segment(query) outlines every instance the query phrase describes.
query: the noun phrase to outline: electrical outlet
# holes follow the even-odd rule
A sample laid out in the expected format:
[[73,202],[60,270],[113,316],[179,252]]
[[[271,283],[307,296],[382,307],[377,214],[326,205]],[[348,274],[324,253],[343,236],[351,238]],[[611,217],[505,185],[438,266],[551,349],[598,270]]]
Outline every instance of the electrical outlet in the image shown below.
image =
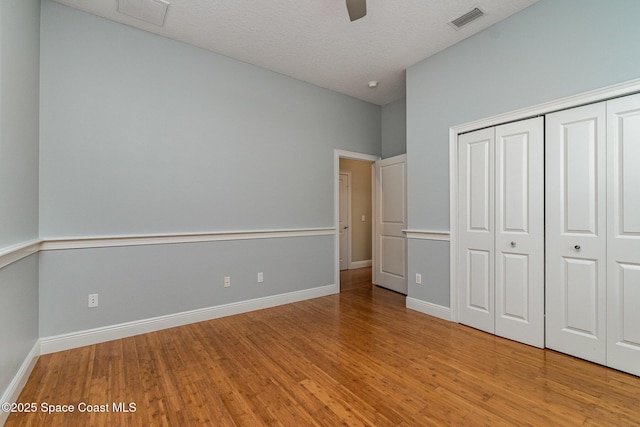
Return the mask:
[[258,274],[257,272],[257,281],[258,283],[262,283],[264,281],[263,272],[259,272]]
[[417,272],[415,280],[416,284],[422,284],[422,276],[419,272],[418,274]]
[[89,308],[93,308],[98,307],[98,294],[89,294],[88,297],[88,306]]
[[224,279],[224,287],[226,288],[231,286],[231,280],[230,276],[225,276]]

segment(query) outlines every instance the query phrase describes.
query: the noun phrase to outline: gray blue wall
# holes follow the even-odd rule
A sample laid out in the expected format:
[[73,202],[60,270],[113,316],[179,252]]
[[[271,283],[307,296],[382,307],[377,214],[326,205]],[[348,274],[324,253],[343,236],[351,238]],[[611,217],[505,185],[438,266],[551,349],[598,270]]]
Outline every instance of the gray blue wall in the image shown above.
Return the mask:
[[[448,129],[456,125],[640,77],[640,2],[636,0],[542,0],[529,8],[462,42],[407,69],[407,128],[409,229],[449,231],[449,162]],[[440,242],[417,240],[409,244],[409,278],[420,272],[428,279],[422,286],[409,282],[409,296],[449,307],[448,264],[432,254],[449,250]]]
[[38,323],[38,254],[34,254],[16,262],[10,264],[0,269],[0,396],[2,396],[39,338]]
[[[448,130],[451,126],[639,77],[640,2],[633,0],[544,0],[487,30],[407,70],[407,98],[381,108],[206,51],[98,18],[51,2],[32,0],[1,0],[0,11],[0,250],[39,238],[76,238],[99,236],[333,227],[333,148],[389,157],[404,152],[402,123],[406,114],[410,230],[449,231]],[[274,239],[45,251],[0,268],[0,391],[5,390],[37,338],[325,285],[333,281],[335,256],[332,235]],[[409,296],[449,307],[449,243],[415,239],[409,242],[409,277],[422,272],[424,285],[409,284]],[[99,309],[86,309],[88,293],[101,293]],[[224,289],[220,282],[223,275],[232,275],[232,288]],[[254,280],[256,272],[264,272],[265,282],[259,286]]]
[[381,110],[381,158],[387,158],[406,153],[406,98],[392,102],[383,106]]
[[[43,1],[41,43],[40,233],[43,238],[52,238],[333,227],[334,148],[380,155],[380,107],[216,54],[99,18],[49,1]],[[333,236],[300,238],[138,247],[41,252],[41,336],[47,336],[218,304],[333,284]],[[87,310],[87,294],[100,293],[100,308]],[[255,285],[256,272],[265,272],[265,282],[259,289]],[[222,276],[232,275],[232,288],[222,289]],[[144,295],[153,295],[148,303],[137,300]]]
[[37,238],[38,234],[38,134],[39,70],[39,28],[40,2],[36,0],[3,0],[0,5],[0,172],[0,249]]
[[40,224],[43,237],[190,232],[333,226],[333,148],[338,148],[372,154],[380,154],[380,107],[190,46],[47,1],[43,2],[42,41]]
[[[302,290],[333,283],[333,236],[262,239],[251,241],[228,241],[121,247],[44,251],[40,253],[40,262],[42,285],[40,292],[40,335],[45,337],[166,315]],[[87,297],[89,293],[99,293],[99,308],[87,309]],[[231,276],[231,287],[223,288],[223,276]],[[264,282],[256,283],[257,272],[264,272]]]
[[[40,0],[1,0],[0,5],[0,253],[7,251],[10,247],[38,239],[38,110],[39,66],[39,34]],[[4,393],[38,338],[38,255],[32,255],[0,269],[0,396]]]

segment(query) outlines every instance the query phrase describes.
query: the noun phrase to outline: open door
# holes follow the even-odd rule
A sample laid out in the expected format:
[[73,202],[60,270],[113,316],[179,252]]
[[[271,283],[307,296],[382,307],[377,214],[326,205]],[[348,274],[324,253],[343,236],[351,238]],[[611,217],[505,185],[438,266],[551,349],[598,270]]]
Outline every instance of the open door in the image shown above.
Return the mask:
[[374,172],[374,179],[373,194],[375,219],[373,248],[374,252],[373,261],[373,280],[375,284],[406,295],[408,290],[407,277],[407,257],[406,240],[404,231],[407,227],[406,154],[378,161],[373,164]]

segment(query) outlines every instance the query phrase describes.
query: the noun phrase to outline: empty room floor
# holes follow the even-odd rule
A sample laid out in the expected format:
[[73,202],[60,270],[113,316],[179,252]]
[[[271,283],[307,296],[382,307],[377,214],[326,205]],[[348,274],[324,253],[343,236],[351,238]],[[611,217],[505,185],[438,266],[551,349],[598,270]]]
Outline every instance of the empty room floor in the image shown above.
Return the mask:
[[[534,348],[406,309],[403,296],[371,285],[369,268],[342,274],[343,291],[339,294],[41,356],[18,402],[39,404],[37,412],[10,415],[5,426],[34,425],[124,425],[139,426],[160,425],[183,426],[191,425],[376,426],[472,426],[555,425],[630,426],[640,424],[640,378],[548,350]],[[74,413],[43,413],[43,405],[73,405]],[[98,410],[106,408],[109,412],[86,412],[87,408]]]

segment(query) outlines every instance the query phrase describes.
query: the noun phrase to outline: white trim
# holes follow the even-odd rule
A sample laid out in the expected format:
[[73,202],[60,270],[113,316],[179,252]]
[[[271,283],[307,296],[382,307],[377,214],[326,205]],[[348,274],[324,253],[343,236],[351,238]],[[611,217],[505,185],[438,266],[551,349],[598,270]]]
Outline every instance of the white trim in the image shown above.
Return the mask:
[[340,158],[373,162],[380,160],[380,157],[372,155],[338,149],[334,149],[334,171],[333,175],[334,183],[334,283],[339,284],[340,280],[339,249],[339,238],[338,234],[339,218],[339,188]]
[[331,235],[336,231],[331,228],[311,228],[309,229],[269,230],[243,231],[213,232],[155,235],[105,236],[91,237],[45,238],[40,246],[40,250],[52,250],[94,248],[125,246],[158,245],[167,244],[223,241],[234,240],[247,240],[271,238],[306,237],[310,236]]
[[307,229],[270,230],[190,233],[176,234],[106,236],[87,237],[45,238],[41,240],[34,240],[21,243],[0,249],[0,269],[23,258],[43,250],[57,250],[131,246],[154,245],[239,240],[320,236],[336,234],[334,228],[309,228]]
[[407,238],[410,239],[432,240],[443,241],[450,241],[450,233],[447,231],[439,231],[417,230],[403,230],[405,233]]
[[[339,149],[334,149],[334,158],[341,158],[355,160],[374,162],[381,159],[379,156],[361,153],[357,152],[347,151]],[[338,163],[338,172],[339,170],[339,161]]]
[[10,264],[35,253],[39,251],[41,242],[40,240],[33,240],[24,242],[0,249],[0,268],[3,268]]
[[450,194],[450,294],[451,320],[455,322],[459,321],[458,315],[459,311],[458,307],[459,303],[457,289],[457,251],[458,221],[458,164],[457,133],[452,127],[449,131],[449,144]]
[[451,309],[443,306],[431,303],[414,298],[410,297],[406,297],[406,308],[439,318],[444,320],[451,321]]
[[350,262],[349,267],[350,271],[352,269],[357,269],[361,268],[370,267],[372,266],[372,260],[363,260],[361,261],[354,261]]
[[640,92],[640,78],[566,97],[533,106],[483,119],[454,126],[449,129],[450,211],[450,286],[451,320],[457,322],[458,318],[457,274],[456,269],[457,264],[458,210],[457,202],[458,194],[458,186],[457,177],[458,173],[457,160],[458,156],[457,143],[458,134],[505,123],[524,119],[578,106],[602,101],[613,98]]
[[322,286],[278,295],[270,296],[178,313],[87,330],[48,337],[40,338],[41,354],[46,354],[123,338],[204,321],[253,311],[325,296],[339,293],[339,287],[335,284]]
[[[41,353],[40,341],[36,341],[29,353],[28,353],[18,371],[9,385],[3,394],[0,398],[0,403],[13,403],[18,401],[19,396],[27,381]],[[10,413],[9,412],[5,412],[0,409],[0,425],[4,424]]]

